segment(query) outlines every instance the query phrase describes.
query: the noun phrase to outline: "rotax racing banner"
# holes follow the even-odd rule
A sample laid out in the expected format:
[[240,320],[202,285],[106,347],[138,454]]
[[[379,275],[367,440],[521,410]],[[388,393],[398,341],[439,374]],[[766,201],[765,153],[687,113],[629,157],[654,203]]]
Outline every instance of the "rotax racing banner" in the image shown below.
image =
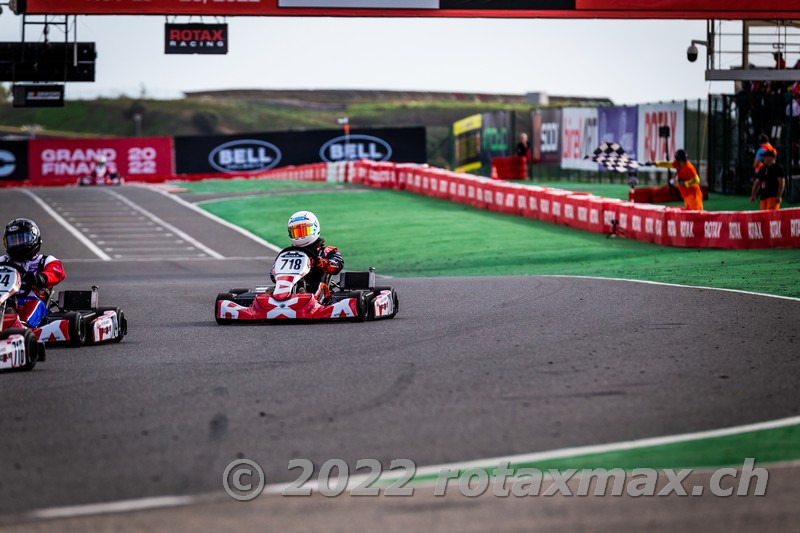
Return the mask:
[[105,157],[110,167],[115,167],[122,177],[134,181],[147,181],[152,178],[174,174],[172,159],[172,140],[168,137],[148,138],[45,139],[36,139],[29,141],[29,178],[32,182],[57,183],[73,183],[80,177],[88,175],[94,169],[96,160],[100,157]]
[[202,24],[198,23],[184,24],[165,24],[165,54],[228,54],[228,24]]
[[[676,103],[650,104],[638,106],[638,134],[639,138],[637,151],[638,159],[644,162],[648,161],[671,160],[674,156],[677,149],[683,149],[685,140],[684,133],[685,126],[684,109],[684,102]],[[660,136],[661,127],[669,127],[669,138]],[[639,170],[648,170],[647,166]],[[694,154],[689,154],[690,161]],[[657,170],[654,166],[649,170]]]
[[262,172],[277,167],[325,162],[331,163],[362,160],[425,163],[427,155],[425,127],[408,128],[354,129],[347,136],[340,130],[320,130],[297,132],[254,133],[225,136],[184,136],[175,138],[175,150],[176,172],[180,174],[210,174],[215,173],[234,174]]

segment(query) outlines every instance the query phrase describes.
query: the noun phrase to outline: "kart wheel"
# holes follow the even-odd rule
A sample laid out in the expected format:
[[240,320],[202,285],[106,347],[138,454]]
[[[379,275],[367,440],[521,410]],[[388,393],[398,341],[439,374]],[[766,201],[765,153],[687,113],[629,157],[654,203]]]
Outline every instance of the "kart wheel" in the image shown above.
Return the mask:
[[125,317],[124,312],[118,307],[98,307],[96,311],[98,315],[101,315],[107,311],[114,311],[117,316],[119,336],[114,339],[111,342],[117,343],[122,341],[122,340],[127,333],[127,321]]
[[29,371],[34,368],[39,360],[44,360],[44,355],[39,352],[45,350],[44,345],[39,346],[38,342],[35,335],[32,331],[28,330],[24,334],[24,341],[25,345],[27,362],[23,369]]
[[238,295],[249,292],[251,290],[248,288],[233,288],[228,291],[228,292],[234,295]]
[[225,300],[234,301],[235,295],[229,292],[230,293],[219,293],[216,298],[214,313],[215,319],[218,325],[227,325],[232,324],[233,320],[220,318],[218,317],[219,301]]
[[18,334],[23,336],[23,340],[25,352],[25,364],[20,369],[28,371],[33,369],[39,359],[39,349],[35,335],[31,330],[20,328],[12,328],[4,331],[0,332],[0,340],[6,339],[12,335],[16,335]]
[[399,300],[397,292],[393,290],[392,292],[393,298],[393,311],[389,316],[388,318],[393,318],[397,315],[399,308]]
[[85,336],[85,330],[86,330],[82,315],[78,312],[71,311],[73,312],[67,312],[64,316],[64,320],[68,320],[68,329],[69,339],[66,343],[66,346],[71,347],[79,347],[84,344]]
[[351,295],[352,298],[356,298],[357,302],[357,315],[354,319],[355,321],[362,322],[366,321],[370,312],[370,301],[371,293],[367,291],[353,291]]

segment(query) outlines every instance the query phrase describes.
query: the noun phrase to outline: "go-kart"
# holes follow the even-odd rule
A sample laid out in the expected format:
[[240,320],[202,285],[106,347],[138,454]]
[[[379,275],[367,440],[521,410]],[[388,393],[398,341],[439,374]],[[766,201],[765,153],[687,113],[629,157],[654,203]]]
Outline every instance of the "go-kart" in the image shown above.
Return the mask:
[[[44,299],[49,313],[37,327],[28,329],[32,332],[36,340],[47,345],[64,345],[70,347],[121,341],[127,333],[127,321],[123,312],[120,308],[112,306],[102,307],[98,305],[99,290],[96,286],[89,290],[67,290],[59,292],[57,299],[53,299],[50,290]],[[27,328],[17,314],[16,305],[10,305],[4,311],[2,328]],[[25,272],[14,263],[0,263],[0,286],[6,274],[14,273],[19,281]]]
[[246,323],[297,320],[348,320],[359,321],[392,318],[398,313],[398,295],[392,287],[376,286],[374,268],[367,272],[341,272],[338,283],[332,282],[330,294],[319,299],[309,290],[305,279],[311,270],[312,259],[303,248],[290,247],[279,252],[273,267],[275,286],[257,287],[253,289],[241,288],[218,294],[215,305],[215,319],[218,324]]
[[0,265],[0,309],[3,319],[0,325],[0,370],[20,369],[25,370],[31,370],[35,367],[37,362],[45,360],[45,347],[43,343],[37,341],[35,334],[30,330],[20,327],[7,327],[6,315],[17,319],[16,312],[10,304],[14,304],[14,298],[21,288],[22,282],[21,277],[17,269]]
[[124,180],[119,173],[106,171],[102,173],[98,172],[96,176],[88,175],[82,176],[78,178],[77,183],[78,186],[107,186],[120,185],[124,183]]

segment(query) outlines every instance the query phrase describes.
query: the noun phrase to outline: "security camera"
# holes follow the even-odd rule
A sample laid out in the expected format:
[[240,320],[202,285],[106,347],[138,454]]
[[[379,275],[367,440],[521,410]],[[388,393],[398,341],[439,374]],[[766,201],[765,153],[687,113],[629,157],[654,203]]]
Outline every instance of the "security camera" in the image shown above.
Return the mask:
[[693,43],[687,48],[687,58],[689,62],[694,62],[697,60],[699,53],[697,46]]

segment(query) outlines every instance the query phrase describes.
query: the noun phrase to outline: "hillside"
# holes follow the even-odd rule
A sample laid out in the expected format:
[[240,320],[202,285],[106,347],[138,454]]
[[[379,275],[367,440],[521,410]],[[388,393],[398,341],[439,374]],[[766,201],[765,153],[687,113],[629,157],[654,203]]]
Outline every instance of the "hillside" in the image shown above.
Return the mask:
[[[490,95],[464,95],[458,99],[449,93],[415,93],[383,91],[220,91],[190,94],[181,100],[153,100],[128,98],[68,101],[64,108],[13,108],[10,103],[0,103],[0,130],[7,132],[23,126],[41,125],[40,136],[98,135],[107,136],[131,136],[135,134],[134,115],[142,114],[142,136],[211,134],[216,133],[228,134],[255,131],[278,131],[338,128],[337,119],[347,115],[353,128],[372,127],[426,126],[428,136],[428,163],[446,167],[449,159],[449,133],[452,122],[471,114],[496,109],[516,110],[519,129],[527,129],[530,123],[529,112],[533,107],[518,96]],[[568,101],[576,103],[582,100],[575,98]],[[551,98],[551,103],[560,102],[557,98]]]

